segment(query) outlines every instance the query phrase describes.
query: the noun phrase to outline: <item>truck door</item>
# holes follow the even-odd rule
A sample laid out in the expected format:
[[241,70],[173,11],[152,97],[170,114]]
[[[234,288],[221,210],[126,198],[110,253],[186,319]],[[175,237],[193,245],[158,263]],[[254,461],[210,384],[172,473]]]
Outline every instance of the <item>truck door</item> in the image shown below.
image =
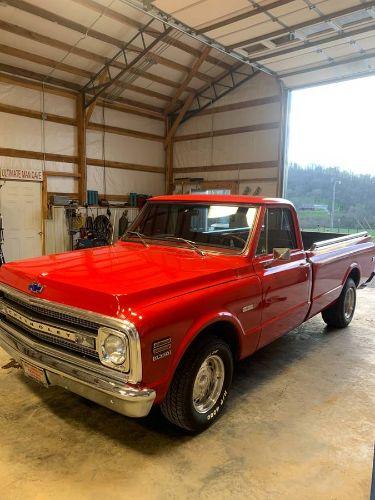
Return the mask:
[[[264,218],[254,261],[254,266],[262,284],[262,315],[261,322],[262,326],[259,347],[266,345],[278,337],[300,325],[305,320],[310,304],[311,267],[306,258],[299,231],[296,233],[296,222],[290,207],[270,207],[265,210]],[[287,261],[273,258],[273,249],[290,249],[290,257]]]

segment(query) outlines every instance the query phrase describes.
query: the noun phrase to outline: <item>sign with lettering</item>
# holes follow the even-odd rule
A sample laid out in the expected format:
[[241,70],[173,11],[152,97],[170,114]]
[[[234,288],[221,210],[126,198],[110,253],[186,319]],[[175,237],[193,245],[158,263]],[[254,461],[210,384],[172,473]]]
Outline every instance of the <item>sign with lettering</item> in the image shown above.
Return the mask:
[[7,180],[17,180],[28,181],[43,182],[43,172],[38,170],[30,170],[10,168],[0,168],[0,178]]

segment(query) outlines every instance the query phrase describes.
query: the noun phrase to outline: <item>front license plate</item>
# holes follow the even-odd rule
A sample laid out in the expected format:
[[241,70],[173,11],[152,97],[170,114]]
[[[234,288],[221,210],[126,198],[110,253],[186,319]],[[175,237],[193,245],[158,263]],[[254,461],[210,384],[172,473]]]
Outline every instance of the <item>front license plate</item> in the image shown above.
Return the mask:
[[24,370],[25,375],[31,378],[41,384],[45,386],[49,386],[45,370],[41,368],[28,363],[29,362],[22,361],[22,365]]

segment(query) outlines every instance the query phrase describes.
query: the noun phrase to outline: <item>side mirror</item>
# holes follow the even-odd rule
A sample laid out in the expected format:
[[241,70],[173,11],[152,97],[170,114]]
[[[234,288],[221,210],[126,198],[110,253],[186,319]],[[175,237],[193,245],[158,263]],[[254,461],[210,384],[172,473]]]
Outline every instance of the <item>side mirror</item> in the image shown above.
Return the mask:
[[274,262],[281,262],[279,261],[287,262],[291,260],[291,250],[288,248],[274,248],[273,251],[273,259],[264,263],[263,266],[265,269],[270,268],[276,263]]
[[288,248],[274,248],[273,251],[273,258],[274,260],[285,261],[290,261],[291,259],[291,250]]

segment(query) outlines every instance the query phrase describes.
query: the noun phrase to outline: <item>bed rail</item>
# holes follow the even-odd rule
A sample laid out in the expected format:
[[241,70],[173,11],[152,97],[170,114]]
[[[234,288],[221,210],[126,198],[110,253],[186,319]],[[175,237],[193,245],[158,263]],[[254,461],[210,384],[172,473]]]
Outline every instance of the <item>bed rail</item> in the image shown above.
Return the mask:
[[314,243],[313,244],[310,249],[312,251],[318,250],[326,247],[329,246],[346,242],[361,238],[368,237],[369,235],[367,231],[357,233],[343,236]]

